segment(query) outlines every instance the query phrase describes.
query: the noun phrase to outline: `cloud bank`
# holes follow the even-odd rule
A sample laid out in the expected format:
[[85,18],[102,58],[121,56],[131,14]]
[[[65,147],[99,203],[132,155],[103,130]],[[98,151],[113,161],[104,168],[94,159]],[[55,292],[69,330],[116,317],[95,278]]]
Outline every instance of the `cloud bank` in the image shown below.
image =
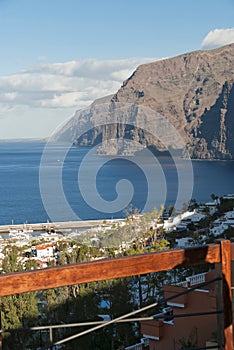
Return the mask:
[[64,108],[68,107],[81,108],[87,105],[95,99],[111,94],[117,91],[121,84],[136,68],[138,65],[154,60],[146,58],[133,58],[122,60],[106,60],[100,61],[92,59],[77,61],[71,61],[63,63],[41,64],[30,68],[16,74],[0,77],[0,105],[10,108],[20,105],[25,105],[29,107],[50,108]]
[[234,43],[234,27],[230,28],[224,29],[216,29],[209,32],[203,40],[201,46],[204,49],[210,49],[229,44]]
[[91,59],[63,62],[65,63],[42,63],[19,72],[15,74],[0,76],[0,138],[23,137],[41,137],[48,136],[60,123],[73,115],[77,109],[84,108],[91,104],[95,99],[115,93],[120,87],[123,81],[128,78],[137,67],[141,64],[156,60],[152,58],[129,58],[131,59],[113,60],[101,60]]

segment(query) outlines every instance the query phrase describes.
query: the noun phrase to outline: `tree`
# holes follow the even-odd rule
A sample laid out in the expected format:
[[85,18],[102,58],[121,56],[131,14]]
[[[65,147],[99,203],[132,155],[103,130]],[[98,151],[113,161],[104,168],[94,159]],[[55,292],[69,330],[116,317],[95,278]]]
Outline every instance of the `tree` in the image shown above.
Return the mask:
[[[131,293],[130,282],[132,282],[132,278],[124,278],[120,279],[117,279],[99,282],[98,285],[98,294],[101,296],[102,302],[106,307],[101,312],[110,315],[110,318],[113,319],[119,316],[127,313],[133,310],[135,306],[135,301]],[[131,324],[118,324],[113,325],[109,326],[106,330],[103,330],[102,334],[105,335],[105,340],[108,336],[109,344],[109,348],[107,347],[106,349],[118,349],[122,346],[128,345],[134,338],[134,330]],[[95,347],[98,349],[103,349],[102,344],[102,336],[99,336],[100,341],[99,346]]]
[[194,198],[190,200],[189,205],[189,209],[192,210],[193,210],[199,207],[198,202],[197,204],[196,198],[195,200]]
[[234,227],[230,226],[223,232],[223,237],[226,239],[230,239],[234,237]]
[[168,213],[170,217],[172,215],[174,210],[174,206],[173,205],[169,205],[168,209]]
[[162,239],[158,242],[157,241],[153,248],[158,251],[161,251],[169,249],[170,245],[170,243],[164,238]]
[[32,260],[30,259],[26,261],[25,264],[25,270],[33,270],[37,269],[37,264],[35,260]]
[[134,207],[131,203],[125,208],[124,213],[126,218],[128,218],[132,215],[140,213],[139,212],[138,208]]
[[213,193],[211,195],[211,199],[214,201],[218,199],[219,197]]
[[[37,294],[34,292],[17,295],[9,296],[2,298],[2,326],[4,329],[28,327],[35,323],[38,317],[38,309],[37,305],[38,303]],[[33,338],[29,337],[29,333],[27,331],[21,332],[4,333],[4,342],[5,346],[15,350],[23,350],[30,346],[31,349],[33,349],[32,344]],[[7,247],[7,254],[3,260],[2,267],[3,268],[2,273],[16,272],[24,269],[23,265],[18,262],[19,261],[20,251],[14,246],[10,247]],[[34,265],[30,264],[30,268]]]
[[220,213],[225,213],[225,212],[233,210],[234,204],[234,199],[225,199],[221,197],[220,200],[219,209]]
[[2,272],[7,273],[15,272],[24,270],[23,269],[23,265],[18,262],[19,255],[19,251],[16,246],[9,246],[11,247],[6,247],[4,251],[5,257],[3,260],[2,265]]

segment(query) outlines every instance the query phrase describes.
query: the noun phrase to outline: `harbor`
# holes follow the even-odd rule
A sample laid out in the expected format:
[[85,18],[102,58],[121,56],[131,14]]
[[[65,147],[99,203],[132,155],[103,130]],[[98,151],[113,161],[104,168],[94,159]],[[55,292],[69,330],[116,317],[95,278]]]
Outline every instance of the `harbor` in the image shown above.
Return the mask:
[[3,233],[8,233],[14,230],[19,231],[26,231],[41,232],[45,231],[46,232],[58,232],[75,229],[87,229],[101,225],[105,222],[107,224],[117,220],[122,220],[120,219],[116,219],[114,220],[91,220],[79,221],[57,222],[33,223],[16,224],[6,225],[1,225],[0,228],[0,234]]

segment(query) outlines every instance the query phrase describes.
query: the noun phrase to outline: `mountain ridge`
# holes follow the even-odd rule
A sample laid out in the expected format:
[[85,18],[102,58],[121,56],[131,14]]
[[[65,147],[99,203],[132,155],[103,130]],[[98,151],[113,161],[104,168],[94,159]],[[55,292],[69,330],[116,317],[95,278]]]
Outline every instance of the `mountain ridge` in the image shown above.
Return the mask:
[[[169,121],[182,137],[191,158],[200,159],[234,159],[234,44],[230,44],[223,47],[210,50],[199,50],[141,65],[137,68],[129,78],[124,81],[120,89],[113,95],[98,100],[99,105],[103,101],[109,105],[109,109],[113,109],[116,104],[131,104],[150,109]],[[104,134],[103,127],[96,127],[95,131],[85,132],[84,137],[77,136],[87,125],[91,125],[94,118],[95,101],[86,111],[77,111],[72,119],[54,136],[54,140],[68,140],[79,145],[93,145],[101,140],[105,141],[106,136],[113,136],[128,137],[148,147],[152,147],[160,151],[165,150],[159,142],[150,137],[144,131],[131,130],[130,134],[126,125],[121,126],[116,123],[108,126],[110,130]],[[131,117],[137,124],[138,118],[137,113]]]

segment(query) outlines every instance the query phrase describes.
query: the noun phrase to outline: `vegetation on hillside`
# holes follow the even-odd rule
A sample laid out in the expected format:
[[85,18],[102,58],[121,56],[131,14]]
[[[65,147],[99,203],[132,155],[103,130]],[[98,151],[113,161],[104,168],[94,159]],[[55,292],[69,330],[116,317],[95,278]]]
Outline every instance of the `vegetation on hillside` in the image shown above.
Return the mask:
[[[82,284],[11,296],[2,298],[2,329],[15,329],[4,333],[4,349],[27,350],[50,348],[49,331],[45,330],[38,332],[30,332],[26,329],[31,326],[44,326],[58,324],[66,324],[89,321],[102,321],[104,316],[112,319],[154,302],[163,300],[162,285],[183,281],[187,276],[209,270],[209,266],[198,266],[186,268],[177,267],[172,271],[159,272],[119,279]],[[174,233],[167,233],[162,229],[155,230],[152,226],[153,221],[159,223],[165,213],[163,206],[160,211],[155,211],[139,216],[137,212],[128,213],[124,227],[115,223],[105,234],[98,235],[98,239],[94,241],[89,239],[90,244],[81,244],[82,236],[77,238],[81,240],[67,239],[58,241],[56,251],[56,264],[61,265],[91,261],[98,258],[108,258],[166,250],[175,245]],[[135,323],[127,323],[121,324],[117,323],[65,343],[62,349],[94,349],[107,350],[122,349],[126,346],[138,342],[140,337],[139,325]],[[4,248],[5,257],[2,263],[2,273],[8,273],[37,268],[36,261],[25,256],[25,248],[20,248],[10,243]],[[186,234],[191,236],[196,244],[203,244],[199,232],[206,234],[206,229],[220,215],[230,208],[231,204],[221,200],[218,213],[208,216],[197,224],[190,223]],[[53,342],[57,341],[87,329],[87,327],[72,328],[74,327],[53,329]],[[224,238],[229,238],[234,234],[233,229],[230,228],[224,232]],[[190,204],[197,207],[195,200]],[[151,311],[155,313],[161,311],[155,309]],[[207,234],[206,241],[212,238]],[[96,233],[91,231],[90,238]],[[172,206],[169,213],[173,212]]]

